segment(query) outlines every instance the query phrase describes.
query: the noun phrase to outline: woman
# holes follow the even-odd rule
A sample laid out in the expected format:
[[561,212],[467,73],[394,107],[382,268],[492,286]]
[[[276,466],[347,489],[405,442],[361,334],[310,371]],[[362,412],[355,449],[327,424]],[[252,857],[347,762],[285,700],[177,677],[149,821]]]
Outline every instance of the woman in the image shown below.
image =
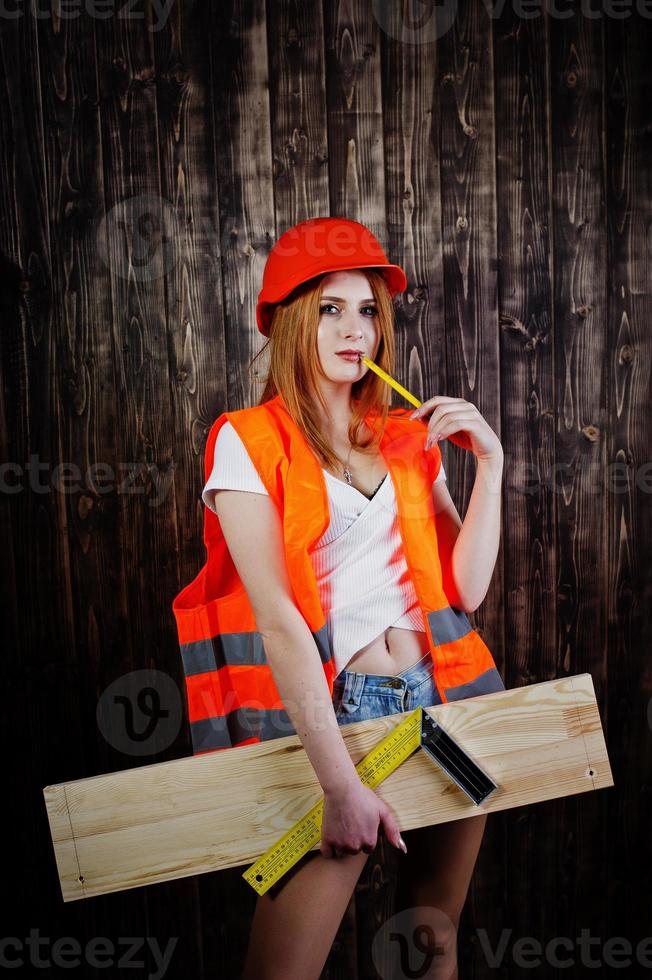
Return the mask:
[[[394,350],[392,295],[406,288],[404,271],[390,264],[378,242],[363,225],[337,217],[301,222],[278,240],[268,260],[257,310],[258,327],[270,338],[270,373],[259,407],[221,415],[209,439],[204,500],[209,508],[205,541],[221,559],[212,565],[227,599],[204,634],[219,638],[220,662],[207,667],[205,640],[182,645],[195,747],[206,750],[298,732],[325,794],[321,847],[307,855],[277,885],[257,900],[243,978],[318,978],[360,873],[381,829],[394,846],[406,850],[393,814],[374,791],[361,784],[337,726],[504,688],[490,654],[463,614],[478,607],[489,586],[498,548],[502,451],[499,440],[472,403],[439,395],[426,400],[410,422],[407,410],[396,423],[389,416],[391,389],[359,360],[364,353],[392,375]],[[436,908],[451,933],[434,937],[437,948],[448,949],[446,977],[455,977],[455,934],[487,818],[482,814],[405,833],[409,848],[404,858],[398,900],[401,908]],[[477,457],[475,485],[463,525],[447,490],[437,440],[448,437]],[[252,626],[238,626],[238,657],[224,652],[236,629],[226,618],[237,598],[239,624],[252,612]],[[196,602],[197,588],[187,587],[174,603],[177,619]],[[243,643],[261,636],[264,653],[243,660]],[[429,500],[410,496],[410,480],[425,480]],[[303,533],[311,563],[302,565],[296,538]],[[428,599],[426,578],[439,575],[440,592]],[[269,669],[283,710],[268,700]],[[201,596],[207,599],[211,571],[201,570]],[[423,536],[435,544],[435,562],[420,548]],[[220,677],[219,706],[205,709]],[[319,507],[325,489],[328,501],[326,522]],[[257,694],[244,709],[242,691]],[[205,741],[208,720],[213,741]]]

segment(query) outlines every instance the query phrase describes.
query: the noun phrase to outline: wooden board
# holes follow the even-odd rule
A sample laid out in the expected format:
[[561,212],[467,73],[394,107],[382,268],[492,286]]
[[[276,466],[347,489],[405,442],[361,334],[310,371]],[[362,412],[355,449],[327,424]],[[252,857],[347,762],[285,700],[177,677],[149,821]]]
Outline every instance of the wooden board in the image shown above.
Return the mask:
[[[64,902],[252,863],[320,798],[322,790],[298,736],[292,735],[261,743],[44,787],[44,794]],[[613,781],[591,675],[586,673],[433,707],[427,709],[499,785],[497,791],[478,809],[422,750],[415,753],[375,790],[391,808],[403,830],[474,815],[481,809],[489,812],[613,786]],[[356,764],[388,731],[406,717],[407,712],[351,724],[339,729]]]

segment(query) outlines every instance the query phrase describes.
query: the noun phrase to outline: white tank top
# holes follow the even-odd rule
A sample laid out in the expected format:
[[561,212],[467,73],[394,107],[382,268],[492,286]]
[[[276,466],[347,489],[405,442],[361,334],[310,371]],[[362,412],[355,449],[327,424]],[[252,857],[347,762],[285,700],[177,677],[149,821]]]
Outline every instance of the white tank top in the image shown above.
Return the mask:
[[[329,526],[310,552],[322,607],[325,613],[337,676],[355,653],[391,626],[421,631],[425,628],[416,593],[409,574],[398,524],[394,487],[389,472],[370,499],[322,467],[326,480],[330,517]],[[202,501],[214,511],[214,491],[218,489],[235,489],[268,494],[266,489],[243,443],[228,419],[218,433],[215,445],[213,469],[202,491]],[[435,481],[446,480],[443,464]]]

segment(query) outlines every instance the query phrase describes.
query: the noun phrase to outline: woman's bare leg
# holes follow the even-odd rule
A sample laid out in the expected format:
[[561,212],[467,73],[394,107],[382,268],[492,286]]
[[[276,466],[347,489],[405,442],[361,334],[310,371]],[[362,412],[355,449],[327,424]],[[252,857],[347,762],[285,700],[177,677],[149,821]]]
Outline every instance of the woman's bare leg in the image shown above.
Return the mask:
[[[457,930],[484,833],[487,814],[482,813],[475,816],[451,821],[436,825],[403,832],[408,850],[407,856],[401,857],[395,912],[405,911],[423,906],[438,910],[442,915],[432,920],[436,925],[440,924],[445,934],[433,937],[438,951],[433,961],[433,972],[427,975],[438,980],[458,980],[456,945]],[[405,926],[409,941],[419,927],[418,916],[406,917]]]
[[269,893],[258,897],[251,928],[247,954],[241,980],[318,980],[355,886],[369,855],[362,852],[334,858],[326,858],[319,853],[292,876],[273,899]]

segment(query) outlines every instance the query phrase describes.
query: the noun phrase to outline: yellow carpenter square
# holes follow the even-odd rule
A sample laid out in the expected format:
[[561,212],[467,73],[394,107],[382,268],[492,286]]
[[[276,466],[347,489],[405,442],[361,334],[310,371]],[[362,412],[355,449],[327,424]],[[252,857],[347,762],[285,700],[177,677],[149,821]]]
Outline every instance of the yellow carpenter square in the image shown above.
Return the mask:
[[[262,896],[273,885],[305,854],[320,841],[324,801],[323,797],[257,861],[244,872],[242,877]],[[419,747],[421,734],[421,707],[418,707],[402,722],[373,748],[356,766],[360,781],[372,789],[388,776]]]

